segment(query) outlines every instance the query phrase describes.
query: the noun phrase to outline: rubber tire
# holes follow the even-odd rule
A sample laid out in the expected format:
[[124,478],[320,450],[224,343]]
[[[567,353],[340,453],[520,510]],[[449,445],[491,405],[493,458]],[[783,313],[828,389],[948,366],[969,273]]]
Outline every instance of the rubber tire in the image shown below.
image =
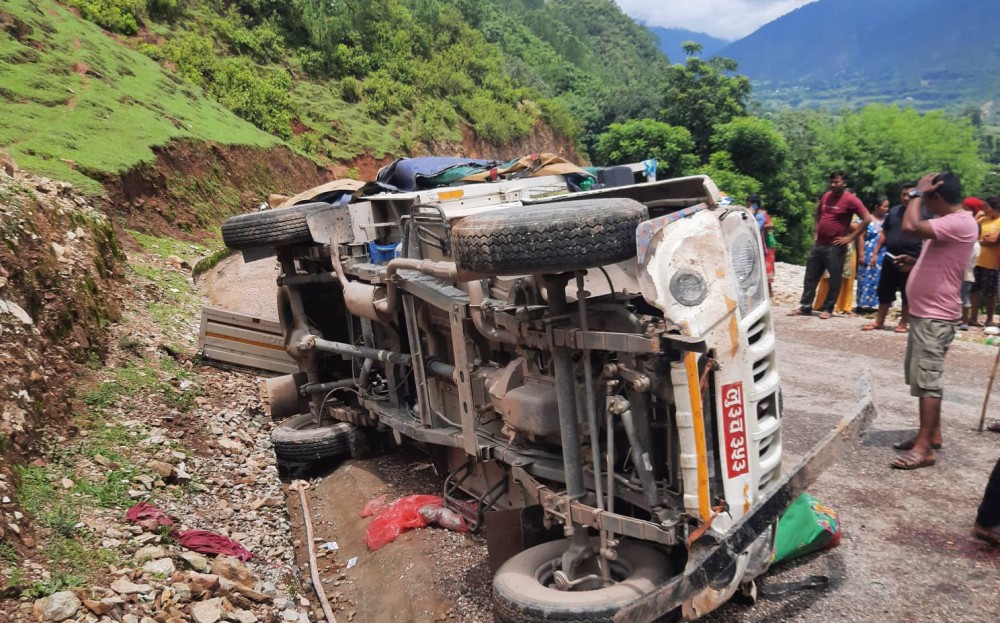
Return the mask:
[[[494,619],[498,623],[541,623],[555,621],[566,623],[596,623],[611,622],[619,609],[649,593],[672,576],[672,569],[667,555],[650,545],[632,541],[622,542],[617,549],[619,559],[630,571],[623,581],[606,588],[590,591],[561,591],[543,586],[537,579],[538,571],[542,566],[559,557],[568,548],[568,540],[562,539],[527,549],[508,560],[498,569],[493,582]],[[599,545],[599,538],[593,537],[592,541]]]
[[351,450],[351,435],[354,425],[349,423],[337,422],[320,427],[316,426],[311,414],[300,414],[285,419],[273,430],[271,436],[276,458],[280,461],[303,463],[349,455]]
[[460,268],[483,274],[510,275],[566,272],[617,263],[636,256],[636,230],[639,224],[648,219],[648,209],[640,203],[624,198],[578,200],[526,206],[492,211],[467,217],[459,222],[452,230],[453,257]]
[[228,219],[222,225],[223,241],[228,248],[238,250],[278,247],[313,242],[306,220],[309,215],[322,210],[332,208],[328,203],[308,203],[290,207],[273,209],[239,215]]

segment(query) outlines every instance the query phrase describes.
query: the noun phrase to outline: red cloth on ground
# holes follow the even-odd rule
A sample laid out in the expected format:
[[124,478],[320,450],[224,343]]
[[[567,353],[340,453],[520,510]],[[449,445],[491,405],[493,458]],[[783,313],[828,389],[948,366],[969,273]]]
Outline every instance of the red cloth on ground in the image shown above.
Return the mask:
[[180,531],[176,530],[171,534],[181,545],[195,552],[210,554],[223,554],[235,557],[244,562],[252,558],[253,554],[238,542],[223,535],[205,530],[192,530]]
[[[210,554],[223,554],[233,556],[245,562],[252,558],[253,554],[238,542],[223,535],[214,532],[203,530],[188,530],[184,531],[173,528],[170,533],[181,545],[196,552]],[[126,517],[128,521],[139,525],[148,531],[154,532],[161,526],[174,526],[175,522],[163,511],[154,505],[144,502],[140,502],[126,511]]]
[[163,511],[154,505],[145,502],[141,502],[127,510],[126,517],[129,522],[137,524],[147,531],[156,531],[161,525],[166,526],[173,526],[175,522]]

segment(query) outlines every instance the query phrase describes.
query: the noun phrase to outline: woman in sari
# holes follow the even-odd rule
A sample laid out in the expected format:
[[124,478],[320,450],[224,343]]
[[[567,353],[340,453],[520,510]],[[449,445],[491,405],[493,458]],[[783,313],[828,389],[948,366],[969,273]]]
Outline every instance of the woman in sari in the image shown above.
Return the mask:
[[885,250],[884,246],[880,247],[876,253],[885,215],[890,207],[888,199],[880,198],[874,202],[870,209],[872,219],[863,238],[862,250],[859,260],[857,288],[857,312],[873,313],[878,306],[877,288]]

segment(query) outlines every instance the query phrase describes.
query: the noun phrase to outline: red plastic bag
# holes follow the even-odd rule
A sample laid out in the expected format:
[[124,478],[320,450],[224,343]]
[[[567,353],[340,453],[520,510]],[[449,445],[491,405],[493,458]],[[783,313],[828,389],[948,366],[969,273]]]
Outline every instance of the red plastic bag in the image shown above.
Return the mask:
[[368,501],[363,507],[360,512],[360,517],[368,517],[376,514],[385,507],[387,494],[382,495]]
[[423,506],[418,511],[428,524],[433,524],[446,529],[463,533],[468,531],[467,525],[463,517],[457,513],[449,509],[442,506]]
[[444,503],[443,497],[432,495],[410,495],[402,498],[377,512],[374,519],[365,531],[364,539],[369,548],[373,551],[396,539],[404,529],[421,528],[427,525],[426,521],[419,511],[426,506],[441,507]]

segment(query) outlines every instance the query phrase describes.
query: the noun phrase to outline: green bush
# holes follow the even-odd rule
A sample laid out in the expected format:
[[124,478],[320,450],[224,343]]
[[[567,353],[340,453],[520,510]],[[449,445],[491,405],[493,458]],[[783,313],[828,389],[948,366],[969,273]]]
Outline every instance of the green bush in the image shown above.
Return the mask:
[[270,22],[265,22],[257,26],[249,27],[244,23],[244,18],[231,7],[229,11],[224,17],[214,20],[214,26],[233,51],[239,54],[249,55],[258,61],[264,63],[274,62],[282,58],[285,51],[285,42],[283,37]]
[[204,86],[213,73],[215,67],[219,62],[219,58],[210,39],[192,34],[186,34],[171,40],[160,49],[163,58],[172,62],[177,68],[178,73],[187,80],[199,86]]
[[326,76],[327,71],[327,64],[325,56],[320,52],[312,48],[306,47],[301,47],[296,50],[296,56],[303,72],[307,75],[314,78]]
[[173,40],[159,49],[162,57],[174,63],[179,73],[187,80],[203,87],[211,96],[237,115],[261,129],[286,139],[291,137],[290,120],[296,112],[290,94],[292,86],[291,76],[284,70],[268,71],[245,56],[220,58],[210,39],[190,34]]
[[361,88],[362,100],[362,107],[366,114],[373,118],[382,119],[395,114],[411,106],[416,92],[412,86],[400,83],[392,79],[386,71],[380,70],[369,75],[362,84]]
[[147,5],[147,9],[150,16],[155,19],[161,19],[170,20],[175,19],[183,14],[187,8],[188,0],[148,0]]
[[580,130],[580,124],[563,104],[556,100],[546,98],[537,100],[541,115],[549,127],[558,133],[568,137],[573,137],[578,135]]
[[138,30],[139,18],[146,8],[146,0],[70,0],[69,4],[79,9],[83,17],[109,31],[129,35],[135,34]]
[[209,93],[234,113],[261,129],[286,139],[291,137],[290,124],[293,110],[292,101],[289,93],[292,84],[290,75],[284,69],[262,75],[260,67],[243,57],[233,57],[222,60],[214,70],[211,81],[207,86]]
[[492,94],[486,91],[479,91],[471,97],[463,99],[460,105],[475,133],[484,140],[497,143],[508,143],[512,140],[528,134],[534,127],[536,122],[535,118],[514,106],[497,101]]
[[340,93],[343,100],[354,104],[360,100],[362,95],[361,84],[359,80],[353,76],[347,76],[340,81]]
[[459,116],[453,107],[448,102],[437,99],[427,99],[417,103],[415,107],[417,126],[415,138],[420,141],[428,142],[445,138],[454,138],[454,132],[459,122]]
[[642,119],[619,124],[612,124],[605,133],[598,138],[594,151],[595,162],[602,165],[618,165],[653,158],[658,161],[658,177],[663,178],[684,175],[695,165],[697,160],[693,153],[695,146],[690,132],[685,128],[671,125],[651,119]]

